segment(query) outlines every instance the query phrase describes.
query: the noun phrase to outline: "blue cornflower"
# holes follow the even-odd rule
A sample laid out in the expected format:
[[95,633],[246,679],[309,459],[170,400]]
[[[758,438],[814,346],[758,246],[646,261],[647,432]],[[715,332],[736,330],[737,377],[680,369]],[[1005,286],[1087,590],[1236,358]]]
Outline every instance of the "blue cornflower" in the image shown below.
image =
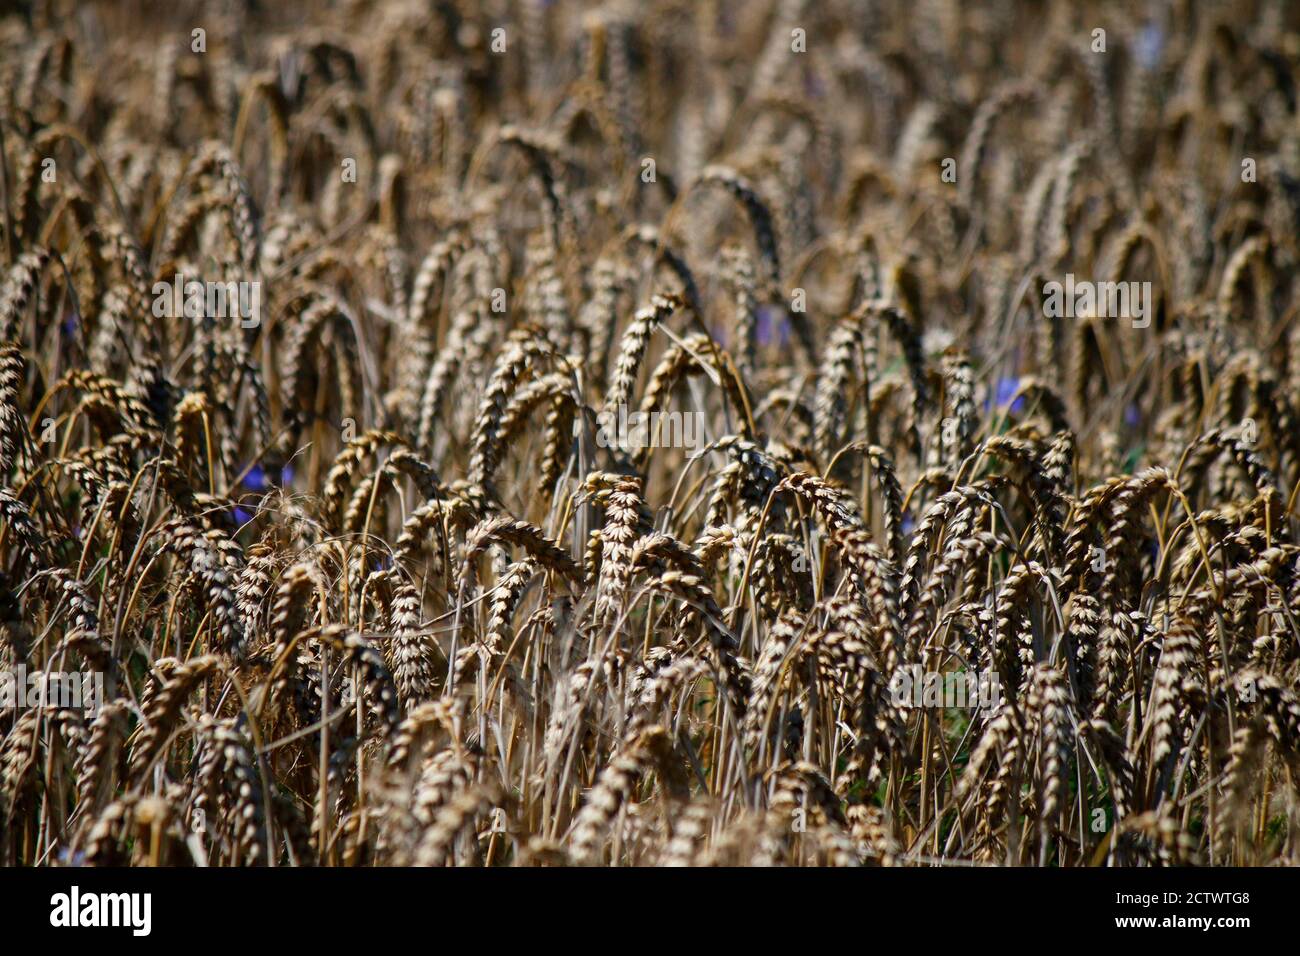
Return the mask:
[[[1013,399],[1020,387],[1020,379],[1016,377],[1002,377],[998,381],[994,394],[990,399],[986,400],[986,409],[992,406],[1001,407]],[[1018,396],[1009,410],[1013,414],[1021,412],[1024,407],[1024,396]]]

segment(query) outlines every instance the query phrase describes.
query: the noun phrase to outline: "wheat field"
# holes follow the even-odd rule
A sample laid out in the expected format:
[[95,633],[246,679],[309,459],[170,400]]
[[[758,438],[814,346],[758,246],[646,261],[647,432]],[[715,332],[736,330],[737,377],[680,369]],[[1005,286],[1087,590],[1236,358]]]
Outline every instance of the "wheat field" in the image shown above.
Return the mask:
[[[1300,11],[1286,2],[1116,4],[867,0],[227,3],[43,0],[0,19],[0,176],[4,211],[0,306],[0,675],[0,864],[224,866],[1258,866],[1300,863],[1300,275]],[[94,702],[25,695],[23,689],[86,674]]]

